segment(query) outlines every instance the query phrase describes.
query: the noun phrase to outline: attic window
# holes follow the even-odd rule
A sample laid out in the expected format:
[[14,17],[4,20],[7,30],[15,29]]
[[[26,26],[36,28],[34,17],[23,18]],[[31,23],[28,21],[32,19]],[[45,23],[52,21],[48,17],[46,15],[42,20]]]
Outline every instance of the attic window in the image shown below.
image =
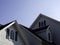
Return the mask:
[[46,26],[46,20],[44,20],[44,26]]
[[48,40],[50,40],[50,33],[48,33]]
[[43,20],[41,23],[42,28],[44,25]]
[[43,22],[39,22],[39,27],[42,27],[43,26]]
[[39,23],[39,27],[45,27],[46,25],[46,21],[45,20],[40,22]]
[[39,23],[39,28],[40,26],[40,21]]

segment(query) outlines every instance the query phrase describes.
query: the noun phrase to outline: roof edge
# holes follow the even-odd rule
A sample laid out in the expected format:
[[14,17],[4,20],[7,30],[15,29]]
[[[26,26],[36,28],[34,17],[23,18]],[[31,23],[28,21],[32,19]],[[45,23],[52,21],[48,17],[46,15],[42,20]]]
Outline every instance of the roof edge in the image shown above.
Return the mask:
[[33,28],[37,22],[35,22],[40,20],[40,17],[44,17],[49,18],[49,19],[54,21],[60,23],[60,22],[52,18],[45,15],[41,13],[40,13],[38,17],[36,19],[32,24],[30,27],[31,28]]
[[12,21],[11,22],[1,26],[0,29],[1,30],[5,29],[9,27],[15,23],[16,23],[16,20]]

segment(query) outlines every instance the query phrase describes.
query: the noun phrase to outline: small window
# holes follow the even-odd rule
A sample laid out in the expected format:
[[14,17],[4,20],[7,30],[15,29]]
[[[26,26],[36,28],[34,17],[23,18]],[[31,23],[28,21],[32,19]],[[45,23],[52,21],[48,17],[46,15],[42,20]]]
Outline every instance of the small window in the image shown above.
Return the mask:
[[44,25],[43,26],[43,21],[41,22],[39,22],[39,27],[43,27]]
[[50,33],[48,33],[48,39],[50,42]]
[[15,33],[15,41],[17,41],[17,30]]
[[8,28],[6,31],[6,39],[9,39],[9,35],[10,31]]
[[41,24],[42,28],[44,26],[43,22],[42,20]]
[[14,32],[15,31],[11,30],[10,35],[10,39],[14,40]]
[[44,26],[46,26],[46,21],[44,19]]
[[39,28],[40,26],[40,21],[39,23]]
[[46,25],[46,20],[39,22],[39,27],[45,27]]

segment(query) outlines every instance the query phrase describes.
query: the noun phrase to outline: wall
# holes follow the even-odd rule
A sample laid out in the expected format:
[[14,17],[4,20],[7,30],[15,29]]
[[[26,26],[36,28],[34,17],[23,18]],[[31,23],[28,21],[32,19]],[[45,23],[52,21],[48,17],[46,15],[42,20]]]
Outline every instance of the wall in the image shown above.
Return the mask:
[[[6,39],[6,30],[0,30],[0,45],[22,45],[22,42],[18,34],[17,37],[17,41],[10,39],[10,36],[9,39]],[[12,26],[8,28],[11,30],[9,31],[14,30],[14,33],[16,29]]]
[[48,41],[47,38],[47,32],[45,31],[41,32],[43,31],[35,33],[44,39]]

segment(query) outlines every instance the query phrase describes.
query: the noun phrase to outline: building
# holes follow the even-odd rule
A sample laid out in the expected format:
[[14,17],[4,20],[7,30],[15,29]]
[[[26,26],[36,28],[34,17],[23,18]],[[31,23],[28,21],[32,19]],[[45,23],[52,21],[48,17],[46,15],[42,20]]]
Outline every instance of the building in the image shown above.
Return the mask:
[[[30,27],[31,29],[36,29],[37,28],[45,27],[46,26],[49,25],[49,31],[48,31],[49,33],[46,32],[46,33],[44,33],[42,34],[42,39],[44,36],[47,36],[47,39],[45,38],[45,40],[47,40],[54,43],[54,44],[56,44],[56,45],[60,45],[60,22],[53,19],[49,17],[42,14],[41,14],[37,17],[37,19],[33,22],[33,24],[31,25],[31,27]],[[41,36],[40,33],[38,35]],[[45,35],[44,34],[45,34]],[[44,35],[44,36],[43,36]]]
[[60,38],[59,34],[60,32],[59,28],[60,22],[57,21],[49,17],[45,16],[42,14],[41,13],[33,23],[30,28],[28,28],[20,24],[18,24],[16,20],[11,22],[4,25],[0,25],[0,44],[3,45],[59,45],[60,43],[60,39],[58,38]]
[[0,45],[28,45],[27,39],[25,37],[23,33],[21,28],[19,27],[17,22],[15,21],[13,21],[7,24],[3,25],[0,26]]

